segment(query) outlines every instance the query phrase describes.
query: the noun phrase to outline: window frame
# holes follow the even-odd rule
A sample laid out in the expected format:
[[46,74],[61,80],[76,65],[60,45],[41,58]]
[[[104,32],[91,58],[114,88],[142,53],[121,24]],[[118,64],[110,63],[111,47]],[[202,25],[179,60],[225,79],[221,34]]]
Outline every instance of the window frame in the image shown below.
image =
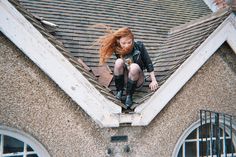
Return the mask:
[[[0,133],[1,139],[0,143],[2,143],[3,138],[1,137],[6,136],[12,137],[18,140],[23,142],[25,148],[25,145],[29,145],[39,157],[50,157],[49,153],[48,152],[41,143],[39,143],[36,139],[22,131],[17,129],[6,126],[0,125]],[[0,153],[3,152],[3,145],[1,145],[0,148]],[[5,156],[5,154],[0,154],[0,156]],[[21,154],[18,155],[25,155],[25,153]]]
[[[196,142],[198,148],[198,145],[200,148],[200,142],[201,140],[199,136],[199,130],[201,123],[200,125],[200,120],[199,120],[195,122],[190,125],[182,134],[179,138],[178,142],[176,144],[172,154],[172,157],[178,157],[178,152],[179,154],[180,149],[184,149],[183,150],[186,148],[181,148],[183,146],[184,147],[185,147],[186,140],[188,142],[189,142],[191,141],[186,138],[196,129],[197,129],[197,133],[196,138],[193,142]],[[236,124],[233,123],[232,125],[232,129],[235,131],[236,131]],[[229,126],[229,122],[227,120],[225,124]],[[233,137],[233,142],[236,146],[236,139],[235,141]],[[197,157],[200,157],[200,155],[198,151],[197,153]],[[223,122],[224,121],[220,121],[220,126]],[[234,132],[233,136],[236,136],[236,135]],[[226,129],[226,133],[227,131],[229,129]]]

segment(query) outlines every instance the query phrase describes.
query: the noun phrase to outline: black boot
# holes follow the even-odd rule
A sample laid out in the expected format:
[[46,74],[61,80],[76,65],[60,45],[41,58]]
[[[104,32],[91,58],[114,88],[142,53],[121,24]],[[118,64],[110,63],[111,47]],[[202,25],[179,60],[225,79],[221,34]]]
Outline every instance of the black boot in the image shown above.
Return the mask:
[[129,79],[127,83],[127,87],[126,91],[127,95],[125,102],[125,104],[129,109],[132,105],[133,101],[132,97],[136,87],[137,81],[133,81]]
[[118,100],[121,100],[123,94],[124,82],[124,75],[120,75],[116,76],[117,75],[114,76],[115,80],[115,84],[117,92],[116,97]]

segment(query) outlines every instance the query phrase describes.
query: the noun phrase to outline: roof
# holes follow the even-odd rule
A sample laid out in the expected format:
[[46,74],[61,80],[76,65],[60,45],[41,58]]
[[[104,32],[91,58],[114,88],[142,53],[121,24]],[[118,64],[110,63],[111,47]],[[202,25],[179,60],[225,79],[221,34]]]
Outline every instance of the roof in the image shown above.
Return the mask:
[[234,0],[232,3],[232,7],[235,12],[236,10],[236,1]]
[[[158,81],[161,86],[178,68],[202,43],[227,17],[230,13],[226,11],[221,14],[211,14],[213,15],[203,17],[197,20],[195,20],[179,27],[175,27],[172,33],[170,29],[170,31],[166,38],[165,42],[162,44],[160,46],[158,53],[155,57],[154,61],[154,65],[158,77]],[[140,99],[140,103],[147,98],[143,97],[143,99]],[[176,29],[177,31],[174,30]]]
[[109,88],[107,88],[99,83],[97,78],[91,73],[91,69],[88,68],[81,59],[74,57],[67,48],[65,48],[64,44],[49,32],[37,18],[23,7],[19,2],[14,0],[10,0],[10,1],[26,18],[28,20],[32,23],[34,27],[38,29],[44,36],[47,39],[67,58],[88,80],[105,96],[112,101],[121,106],[125,108],[125,107],[121,102],[117,100],[111,92]]
[[[95,40],[105,32],[98,28],[92,28],[91,26],[98,23],[103,23],[109,25],[113,28],[116,29],[123,26],[127,26],[131,28],[135,35],[135,39],[143,41],[148,51],[151,58],[157,58],[162,52],[161,47],[168,36],[168,32],[171,28],[202,17],[211,13],[211,11],[203,1],[185,1],[179,0],[177,5],[173,4],[170,0],[151,1],[140,1],[136,2],[122,1],[103,1],[102,3],[97,1],[80,1],[76,0],[64,1],[55,0],[51,1],[43,0],[38,1],[34,0],[30,1],[20,0],[21,4],[28,10],[35,15],[43,18],[58,25],[59,27],[54,34],[55,37],[62,42],[64,46],[70,53],[70,54],[83,60],[86,65],[91,68],[98,67],[99,56],[98,51],[98,47],[92,46]],[[138,104],[150,97],[151,93],[148,87],[148,81],[140,90],[136,92],[134,101]],[[162,74],[156,65],[156,75],[158,82],[163,81],[163,72]],[[113,70],[114,56],[108,63],[108,66]],[[114,80],[109,87],[113,92],[115,91]]]
[[[135,35],[142,33],[141,30],[146,31],[144,36],[139,36],[150,41],[145,44],[147,48],[150,46],[149,52],[154,51],[150,54],[154,63],[156,76],[161,87],[156,92],[152,93],[148,92],[147,83],[140,92],[136,92],[136,102],[134,112],[130,114],[121,113],[120,109],[115,103],[121,106],[124,105],[116,100],[110,90],[114,87],[112,82],[110,89],[105,87],[98,82],[99,79],[95,77],[102,74],[98,72],[106,71],[109,76],[111,74],[106,66],[99,69],[94,66],[87,64],[88,62],[81,57],[77,58],[69,51],[64,42],[55,34],[59,33],[60,25],[56,23],[59,27],[57,31],[53,32],[54,36],[50,34],[48,30],[43,26],[41,18],[37,18],[30,13],[20,4],[17,1],[11,0],[14,5],[28,21],[22,19],[14,9],[5,2],[0,2],[0,6],[3,13],[3,22],[0,22],[1,30],[9,33],[8,37],[13,39],[17,38],[16,44],[22,49],[20,44],[24,42],[18,42],[22,35],[14,30],[11,24],[15,22],[23,29],[27,27],[25,30],[30,39],[24,38],[28,44],[34,37],[34,44],[43,48],[43,52],[38,51],[39,55],[37,54],[40,59],[44,55],[50,55],[50,58],[58,57],[59,61],[56,61],[57,64],[55,69],[58,73],[65,71],[71,78],[74,82],[70,82],[65,88],[68,95],[72,96],[73,100],[77,100],[79,105],[95,120],[103,126],[118,126],[122,123],[132,123],[132,125],[147,125],[161,110],[182,87],[216,50],[223,42],[227,41],[232,48],[236,51],[236,32],[235,17],[228,8],[212,13],[208,10],[205,16],[195,17],[191,20],[168,28],[168,30],[161,31],[161,26],[158,34],[154,34],[152,29],[148,32],[147,28],[138,30]],[[58,50],[52,53],[50,49],[41,47],[45,42],[37,44],[37,38],[43,41],[45,38],[49,41],[63,54],[73,65],[64,65],[65,59],[58,54]],[[85,34],[91,35],[92,39],[102,34],[102,30],[85,27],[89,29]],[[39,66],[44,66],[43,69],[47,74],[54,73],[51,63],[47,61],[48,70],[43,63],[36,61]],[[62,87],[67,79],[67,77],[59,78],[57,72],[54,79],[50,77]],[[31,28],[30,23],[41,32],[44,38],[40,37],[36,31],[37,35],[31,36]],[[90,100],[85,99],[79,89],[90,93],[86,94],[95,97]],[[98,89],[91,88],[90,84],[84,83],[78,80],[77,76],[81,79],[85,81],[89,80],[92,85]],[[78,52],[91,57],[98,53],[90,53],[91,47],[86,53]],[[27,46],[22,45],[30,56],[35,48],[31,46],[32,50],[27,49]],[[155,35],[157,38],[159,34],[160,38],[155,43],[151,42]],[[165,19],[171,18],[173,23],[178,20],[169,16]],[[108,101],[99,95],[102,94],[111,101]],[[13,19],[11,23],[7,24],[9,17]],[[156,4],[167,4],[163,1],[157,1],[161,2]],[[8,9],[4,9],[4,5],[8,5]],[[192,3],[193,8],[198,4]],[[91,30],[95,34],[88,34]],[[95,112],[94,105],[98,106]],[[178,12],[178,8],[174,7],[176,12]],[[107,64],[112,68],[112,63]],[[63,69],[59,64],[64,64]],[[85,77],[80,77],[81,72]],[[73,1],[65,1],[66,4]],[[21,20],[28,24],[22,24]],[[74,95],[79,93],[83,96]],[[96,96],[99,101],[95,102]],[[82,51],[82,47],[77,49]],[[70,68],[69,71],[64,68]],[[79,26],[75,28],[81,29]],[[88,39],[84,37],[80,39]],[[152,49],[154,45],[156,49]],[[76,72],[73,68],[77,68]],[[62,31],[67,30],[62,28]],[[44,3],[49,2],[45,0]],[[45,15],[50,13],[48,11]],[[181,19],[182,16],[177,17]],[[50,4],[55,2],[51,1]]]

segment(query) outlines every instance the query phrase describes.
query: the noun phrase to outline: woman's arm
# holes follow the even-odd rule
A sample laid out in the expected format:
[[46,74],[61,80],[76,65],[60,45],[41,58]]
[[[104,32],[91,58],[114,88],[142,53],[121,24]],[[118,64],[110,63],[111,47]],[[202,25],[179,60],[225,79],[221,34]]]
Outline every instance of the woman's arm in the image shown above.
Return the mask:
[[139,44],[141,51],[142,60],[147,70],[148,73],[149,71],[151,79],[151,83],[149,85],[149,89],[150,87],[151,91],[155,91],[158,87],[158,85],[154,72],[154,68],[151,60],[143,43],[141,42],[139,42]]
[[151,73],[150,71],[151,83],[149,85],[149,89],[150,87],[151,91],[155,91],[158,87],[158,82],[157,84],[156,78],[153,70]]

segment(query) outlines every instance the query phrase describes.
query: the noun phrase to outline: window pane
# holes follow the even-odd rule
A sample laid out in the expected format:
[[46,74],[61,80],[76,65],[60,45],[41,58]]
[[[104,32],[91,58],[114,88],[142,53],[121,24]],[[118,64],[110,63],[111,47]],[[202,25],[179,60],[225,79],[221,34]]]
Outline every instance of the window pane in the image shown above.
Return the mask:
[[200,143],[199,154],[205,156],[210,155],[210,149],[211,145],[210,147],[210,141],[205,142],[207,141],[205,141],[201,142],[200,140]]
[[34,151],[28,144],[27,146],[27,152]]
[[199,127],[199,138],[203,138],[210,137],[210,125],[209,124],[205,124],[201,127],[203,128]]
[[222,155],[224,150],[223,147],[223,140],[220,140],[220,149]]
[[182,145],[178,153],[178,156],[176,157],[182,157]]
[[213,125],[213,137],[219,136],[218,135],[220,132],[220,137],[223,137],[223,129],[221,128],[219,128],[215,125]]
[[188,139],[196,139],[197,137],[197,129],[196,129],[190,134],[189,135],[187,138]]
[[[233,153],[231,152],[235,153],[235,149],[233,143],[232,144],[231,139],[226,139],[226,145],[227,153]],[[231,151],[231,144],[233,146]]]
[[[230,136],[225,130],[225,135],[226,137],[230,137]],[[222,128],[222,134],[223,134],[224,130]],[[222,135],[222,136],[223,136],[223,135]]]
[[[211,126],[209,125],[211,124],[204,124],[202,127],[202,134],[201,131],[201,127],[199,127],[199,131],[200,135],[199,133],[199,138],[204,137],[202,138],[210,137],[211,133],[211,131],[212,131],[213,134],[212,137],[216,137],[219,133],[221,138],[222,136],[223,138],[223,129],[218,127],[215,125],[214,124],[212,129],[214,130],[211,130]],[[227,132],[226,135],[227,136],[228,136]]]
[[23,152],[24,144],[23,142],[11,137],[7,136],[3,136],[4,144],[3,149],[3,153],[10,153]]
[[196,152],[197,149],[196,142],[186,142],[185,145],[185,156],[188,157],[196,157],[197,155],[197,150]]
[[32,155],[27,155],[27,157],[38,157],[38,155],[34,154],[30,154]]
[[212,153],[213,155],[217,155],[219,151],[221,155],[222,153],[223,155],[223,149],[224,151],[223,144],[223,140],[219,140],[221,141],[219,142],[215,140],[213,140],[213,143],[211,147],[212,147]]
[[212,149],[212,153],[213,155],[217,155],[217,149],[216,140],[213,140],[212,143],[212,147],[211,145]]

